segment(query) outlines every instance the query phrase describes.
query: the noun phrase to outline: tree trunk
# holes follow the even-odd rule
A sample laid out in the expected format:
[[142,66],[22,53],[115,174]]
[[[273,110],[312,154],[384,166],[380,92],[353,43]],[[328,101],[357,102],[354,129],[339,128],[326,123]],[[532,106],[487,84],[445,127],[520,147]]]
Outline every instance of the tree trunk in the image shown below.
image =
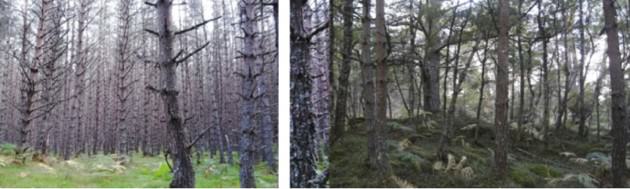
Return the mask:
[[[373,138],[375,134],[373,129],[376,125],[375,110],[375,105],[376,97],[374,93],[374,63],[371,58],[371,23],[370,14],[371,0],[363,0],[362,35],[362,44],[361,57],[362,63],[361,74],[363,81],[363,85],[362,94],[364,102],[363,111],[365,122],[365,126],[368,130],[368,134],[369,138]],[[378,145],[375,140],[368,140],[368,155],[367,159],[370,166],[376,165],[376,155],[378,152]]]
[[191,188],[195,186],[195,176],[190,157],[190,153],[186,143],[187,139],[183,126],[177,95],[179,93],[176,88],[177,79],[176,74],[176,68],[177,64],[173,59],[173,33],[170,29],[171,27],[171,8],[172,4],[166,0],[158,0],[155,6],[157,9],[157,14],[156,21],[158,30],[159,42],[159,57],[160,91],[164,107],[164,111],[167,121],[167,132],[171,138],[170,151],[173,161],[173,177],[169,187],[182,187]]
[[386,148],[385,147],[385,139],[387,138],[385,132],[385,127],[387,124],[387,101],[388,97],[387,82],[387,76],[386,47],[386,37],[384,9],[385,5],[384,0],[376,0],[376,18],[375,22],[376,26],[375,56],[376,68],[376,86],[375,84],[376,91],[375,95],[376,103],[375,101],[376,108],[375,125],[371,128],[368,140],[373,140],[374,147],[376,147],[375,154],[368,154],[368,156],[374,156],[373,158],[372,166],[379,175],[383,182],[390,174],[391,169],[390,167]]
[[[439,75],[440,49],[438,48],[439,44],[439,24],[437,15],[429,14],[425,18],[425,23],[430,29],[425,32],[426,41],[425,44],[425,49],[424,64],[422,67],[422,79],[424,99],[423,106],[424,104],[424,110],[432,113],[435,115],[440,112],[439,82]],[[439,10],[441,6],[441,0],[429,0],[429,4],[426,8],[431,8]]]
[[310,100],[312,88],[312,79],[309,73],[310,47],[310,38],[306,33],[304,24],[305,16],[304,10],[307,5],[306,0],[295,0],[290,3],[291,9],[291,21],[290,25],[291,31],[291,44],[290,62],[291,66],[290,79],[292,83],[291,88],[291,128],[290,150],[291,156],[291,174],[290,183],[291,187],[299,188],[318,187],[310,181],[316,178],[316,166],[315,157],[316,153],[314,116],[312,112],[312,105]]
[[347,103],[349,82],[348,80],[350,75],[351,67],[351,58],[353,46],[352,42],[353,37],[352,33],[353,11],[353,0],[344,0],[343,19],[343,40],[342,59],[340,63],[340,71],[338,80],[339,84],[336,90],[336,107],[334,117],[333,129],[331,133],[331,138],[330,145],[334,145],[335,141],[341,138],[345,132]]
[[479,129],[481,122],[481,117],[484,94],[484,90],[486,82],[485,80],[486,64],[487,59],[488,47],[489,42],[488,35],[485,31],[484,33],[484,37],[486,38],[484,45],[483,57],[480,62],[481,66],[481,78],[479,92],[479,97],[477,105],[476,114],[476,119],[477,127],[475,127],[474,134],[474,138],[475,142],[478,138],[479,134]]
[[548,67],[547,48],[549,36],[547,36],[545,29],[545,18],[542,16],[543,12],[542,5],[542,1],[538,1],[538,15],[537,20],[539,32],[539,35],[542,39],[542,46],[543,50],[542,55],[542,73],[543,95],[543,115],[542,119],[543,131],[543,137],[545,141],[545,148],[548,144],[547,139],[547,135],[549,126],[550,100],[551,96],[549,83],[548,78]]
[[247,188],[255,187],[254,170],[255,156],[254,141],[256,137],[254,117],[254,111],[256,100],[255,94],[256,76],[257,73],[255,69],[256,59],[254,48],[256,44],[255,32],[256,20],[256,1],[243,0],[240,5],[241,29],[244,35],[242,48],[244,65],[241,72],[242,82],[241,87],[240,128],[240,148],[239,152],[240,158],[240,186]]
[[497,175],[501,178],[504,178],[507,174],[507,168],[508,132],[508,113],[507,115],[509,101],[508,96],[508,84],[509,80],[508,65],[508,55],[509,43],[508,39],[509,27],[508,19],[509,13],[509,0],[499,0],[498,30],[499,28],[497,49],[498,53],[498,60],[496,70],[497,75],[496,78],[496,90],[495,113],[495,119],[496,135],[495,140],[496,146],[495,155],[495,159]]
[[584,33],[585,27],[583,19],[584,19],[583,4],[583,0],[579,0],[579,11],[580,43],[580,61],[579,66],[579,89],[578,104],[579,126],[578,135],[582,137],[586,137],[588,133],[585,130],[585,121],[586,119],[584,103],[585,77],[585,73],[584,66],[586,58],[585,48],[585,38]]
[[612,181],[613,187],[624,187],[625,183],[626,153],[626,142],[625,137],[627,133],[626,128],[625,86],[624,80],[624,76],[621,64],[617,26],[616,15],[617,14],[614,5],[615,0],[604,0],[603,2],[605,29],[607,37],[607,42],[608,48],[607,53],[609,60],[609,64],[611,88],[611,98],[612,128],[611,132],[613,139],[612,160]]

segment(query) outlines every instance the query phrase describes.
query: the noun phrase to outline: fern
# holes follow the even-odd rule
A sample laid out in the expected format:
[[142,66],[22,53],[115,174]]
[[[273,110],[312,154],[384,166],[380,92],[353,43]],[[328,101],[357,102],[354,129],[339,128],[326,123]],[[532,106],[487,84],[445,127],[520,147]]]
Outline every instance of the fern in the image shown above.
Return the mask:
[[467,181],[472,179],[473,177],[474,179],[474,172],[472,168],[470,167],[466,167],[464,168],[459,171],[459,175],[465,180],[467,180]]
[[5,144],[0,145],[0,154],[5,155],[14,155],[16,151],[17,148],[16,145],[8,143],[3,143]]
[[579,174],[568,174],[561,178],[550,179],[548,183],[553,186],[557,186],[559,183],[564,182],[569,182],[572,180],[574,180],[581,184],[583,187],[590,188],[597,188],[598,183],[600,182],[591,176],[586,174],[581,173]]
[[393,175],[390,177],[393,182],[398,185],[399,188],[416,188],[416,187],[407,181],[398,177],[394,175]]
[[460,128],[460,130],[464,131],[471,130],[475,129],[477,126],[477,124],[475,123],[471,124],[470,124],[464,127]]
[[405,150],[411,143],[412,142],[408,139],[407,138],[403,139],[403,140],[399,142],[398,147],[399,147],[398,150],[401,151]]

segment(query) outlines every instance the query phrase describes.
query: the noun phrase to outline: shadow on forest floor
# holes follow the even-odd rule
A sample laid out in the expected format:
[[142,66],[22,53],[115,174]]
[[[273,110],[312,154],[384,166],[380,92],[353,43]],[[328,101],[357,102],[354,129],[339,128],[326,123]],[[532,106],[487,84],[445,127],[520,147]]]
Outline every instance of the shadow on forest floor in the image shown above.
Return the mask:
[[[448,162],[437,161],[436,155],[440,133],[440,126],[427,127],[422,121],[404,120],[389,120],[387,127],[387,137],[386,144],[393,173],[386,182],[379,182],[367,165],[367,132],[360,119],[351,120],[349,128],[345,136],[332,146],[330,156],[330,187],[337,187],[609,187],[610,151],[611,147],[610,139],[604,137],[599,143],[594,139],[577,138],[575,132],[569,130],[563,131],[561,136],[551,136],[547,147],[531,132],[524,132],[519,143],[513,141],[508,152],[509,172],[506,180],[499,181],[494,173],[493,159],[494,137],[493,125],[489,123],[480,123],[478,140],[474,141],[474,119],[458,117],[454,124],[458,126],[450,145]],[[516,139],[515,130],[510,129],[511,139]]]
[[[66,161],[60,160],[52,156],[47,157],[45,163],[28,160],[24,166],[12,162],[13,155],[5,154],[0,155],[0,187],[116,187],[168,187],[171,177],[169,169],[161,155],[152,157],[135,154],[124,165],[114,160],[116,155],[97,155],[89,157],[85,155]],[[239,187],[239,166],[236,162],[232,165],[220,164],[218,160],[205,158],[198,164],[194,162],[196,177],[196,187],[207,187],[211,188],[222,187]],[[261,187],[277,187],[277,174],[270,171],[264,162],[255,167],[256,186]]]

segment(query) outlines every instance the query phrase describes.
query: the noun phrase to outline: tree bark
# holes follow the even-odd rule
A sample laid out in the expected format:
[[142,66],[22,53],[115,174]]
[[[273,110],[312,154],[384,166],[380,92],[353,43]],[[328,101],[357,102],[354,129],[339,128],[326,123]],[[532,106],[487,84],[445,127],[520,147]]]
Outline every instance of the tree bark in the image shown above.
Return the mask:
[[339,84],[336,90],[336,106],[334,116],[334,122],[332,126],[333,127],[330,145],[334,145],[335,141],[339,139],[344,135],[346,123],[346,116],[347,105],[349,78],[351,70],[351,58],[353,47],[353,37],[352,33],[353,15],[353,0],[344,0],[343,19],[343,40],[342,59],[340,63],[340,71],[338,79]]
[[625,92],[624,74],[622,69],[619,48],[619,43],[616,16],[617,14],[614,5],[615,0],[604,0],[603,2],[605,30],[607,37],[607,42],[608,48],[607,53],[609,60],[609,64],[611,88],[611,98],[612,128],[611,133],[613,138],[612,161],[612,181],[613,187],[624,187],[625,183],[626,153],[626,121]]
[[290,145],[291,161],[291,170],[290,183],[291,187],[300,188],[317,187],[312,181],[316,176],[316,170],[315,157],[316,153],[315,134],[315,127],[311,101],[312,79],[309,73],[310,38],[304,25],[305,15],[304,10],[307,5],[307,0],[295,0],[290,3],[291,9],[291,21],[290,25],[291,33],[291,49],[290,57],[291,71],[290,75],[292,84],[291,85],[291,133]]
[[376,73],[375,97],[376,97],[375,107],[376,113],[375,118],[375,125],[371,128],[368,140],[373,140],[374,147],[376,147],[375,154],[368,154],[368,156],[374,155],[372,165],[383,181],[389,176],[391,169],[388,158],[387,151],[385,147],[385,141],[386,137],[385,128],[387,124],[387,101],[388,97],[387,82],[387,75],[388,71],[386,59],[386,32],[384,8],[385,6],[384,0],[376,0],[376,18],[375,22],[376,30],[375,51]]
[[496,135],[495,140],[496,146],[495,155],[495,159],[497,175],[501,178],[505,178],[507,174],[507,167],[508,133],[509,129],[508,120],[508,85],[509,80],[508,67],[508,55],[509,43],[508,39],[509,27],[508,19],[509,13],[509,0],[499,0],[498,35],[498,40],[497,49],[498,53],[496,84],[495,118]]
[[[439,75],[440,49],[438,46],[440,45],[439,36],[439,26],[438,15],[428,14],[425,18],[425,24],[429,27],[425,34],[426,39],[425,46],[425,54],[422,68],[423,100],[424,110],[432,113],[436,116],[440,111],[439,82]],[[429,4],[425,7],[439,10],[441,6],[441,0],[428,0]]]

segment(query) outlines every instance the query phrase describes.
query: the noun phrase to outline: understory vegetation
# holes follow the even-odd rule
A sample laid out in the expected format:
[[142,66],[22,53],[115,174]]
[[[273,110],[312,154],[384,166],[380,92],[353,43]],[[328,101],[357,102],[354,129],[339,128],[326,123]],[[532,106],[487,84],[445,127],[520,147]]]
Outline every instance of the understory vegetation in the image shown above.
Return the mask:
[[[66,161],[54,156],[49,156],[41,160],[34,160],[29,158],[23,163],[17,159],[12,150],[15,146],[8,144],[3,144],[0,148],[0,179],[0,187],[122,187],[161,188],[168,187],[172,177],[169,167],[165,161],[163,155],[153,156],[144,156],[138,153],[129,156],[111,155],[81,155]],[[239,187],[239,167],[237,163],[231,164],[219,163],[218,157],[209,159],[207,155],[202,154],[198,160],[196,156],[192,159],[196,177],[194,186],[203,188]],[[255,168],[256,185],[260,187],[269,188],[277,187],[277,174],[262,161]]]
[[[477,126],[473,117],[461,116],[454,122],[459,126],[449,149],[447,163],[440,161],[436,156],[440,134],[440,117],[432,121],[416,119],[404,119],[388,120],[387,128],[386,149],[392,170],[388,180],[384,183],[375,180],[366,162],[367,156],[367,129],[363,126],[364,119],[351,119],[349,128],[355,132],[349,132],[332,147],[331,152],[330,179],[331,187],[499,187],[610,187],[610,152],[612,148],[609,137],[598,139],[575,139],[575,131],[569,129],[562,135],[553,137],[553,141],[546,145],[536,137],[535,132],[525,132],[521,138],[521,142],[515,142],[517,132],[511,132],[511,147],[508,151],[508,160],[509,170],[507,179],[499,182],[494,173],[494,126],[490,123],[482,123]],[[478,139],[474,140],[475,128],[479,131]],[[516,127],[510,130],[515,131]]]

